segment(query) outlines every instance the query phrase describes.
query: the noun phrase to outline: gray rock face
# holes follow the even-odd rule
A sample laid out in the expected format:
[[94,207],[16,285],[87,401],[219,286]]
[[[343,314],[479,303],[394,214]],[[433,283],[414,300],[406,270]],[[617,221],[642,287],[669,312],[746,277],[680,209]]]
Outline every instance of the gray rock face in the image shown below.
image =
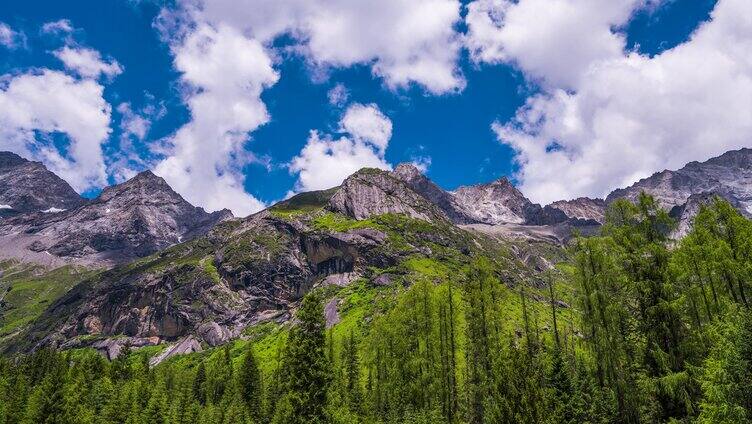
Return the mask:
[[668,209],[685,204],[691,196],[707,193],[717,194],[727,199],[738,206],[740,212],[748,216],[752,216],[752,149],[745,148],[740,150],[730,151],[704,162],[692,162],[677,171],[666,170],[641,180],[629,187],[622,189],[617,189],[607,196],[606,200],[607,204],[618,198],[624,198],[634,201],[639,195],[643,191],[655,197],[662,207]]
[[564,210],[549,206],[543,207],[530,201],[505,178],[496,181],[492,183],[461,187],[453,192],[446,192],[431,181],[412,164],[400,164],[393,173],[395,177],[403,181],[414,191],[422,196],[442,210],[455,225],[485,224],[490,225],[511,224],[540,225],[554,225],[565,222],[576,225],[587,225],[593,223],[567,214]]
[[405,214],[413,218],[428,220],[447,220],[448,218],[444,212],[424,197],[414,191],[404,182],[389,172],[376,169],[362,169],[346,179],[330,199],[329,204],[330,209],[356,219],[364,219],[374,215],[393,213]]
[[18,258],[39,262],[52,259],[65,263],[73,262],[88,265],[104,265],[120,263],[147,255],[202,234],[219,222],[232,216],[228,210],[208,214],[202,209],[191,205],[171,189],[164,180],[149,171],[145,171],[125,183],[106,188],[99,197],[81,206],[55,213],[33,213],[20,215],[0,221],[0,257]]
[[340,322],[340,317],[338,311],[339,299],[333,298],[326,304],[324,308],[324,312],[326,323],[326,328],[328,329]]
[[402,181],[414,191],[422,196],[442,210],[453,223],[458,224],[469,224],[477,222],[463,208],[460,204],[457,203],[455,198],[451,193],[447,192],[434,183],[429,179],[413,165],[408,163],[404,163],[397,166],[393,172],[394,176]]
[[677,226],[671,236],[676,239],[681,239],[689,233],[692,227],[695,218],[699,212],[701,207],[706,205],[710,205],[715,201],[717,197],[726,198],[732,206],[741,211],[745,210],[745,206],[734,199],[733,196],[723,196],[716,193],[703,193],[699,194],[692,194],[684,204],[672,208],[669,213],[677,222]]
[[601,199],[593,199],[585,197],[581,197],[573,200],[565,201],[557,201],[547,206],[563,212],[567,219],[600,224],[604,222],[605,211],[607,206],[605,201]]
[[43,164],[26,160],[11,152],[0,152],[0,217],[7,217],[23,213],[47,210],[64,210],[76,208],[86,202],[70,185],[46,168]]
[[167,348],[159,354],[151,358],[149,362],[149,366],[155,366],[164,361],[174,356],[187,354],[191,353],[200,352],[203,350],[199,342],[193,336],[188,336]]
[[470,218],[479,223],[494,225],[504,223],[511,223],[520,224],[525,223],[535,206],[504,177],[492,183],[461,187],[451,193],[455,201]]

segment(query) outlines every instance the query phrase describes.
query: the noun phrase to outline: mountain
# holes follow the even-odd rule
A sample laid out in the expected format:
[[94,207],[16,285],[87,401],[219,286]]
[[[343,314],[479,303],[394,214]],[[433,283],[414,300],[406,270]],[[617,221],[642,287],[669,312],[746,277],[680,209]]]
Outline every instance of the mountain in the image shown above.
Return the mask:
[[[111,355],[126,343],[138,346],[175,342],[175,351],[193,350],[202,345],[216,346],[244,334],[259,323],[288,323],[304,294],[317,286],[344,299],[352,289],[368,296],[384,288],[409,286],[416,281],[444,279],[463,273],[475,257],[491,257],[493,274],[511,288],[523,284],[545,290],[542,275],[567,256],[562,248],[575,229],[587,235],[603,222],[606,205],[617,198],[634,196],[641,190],[652,190],[673,212],[685,232],[700,205],[719,193],[735,195],[733,205],[745,207],[745,184],[749,162],[741,158],[749,153],[740,150],[702,164],[694,163],[678,171],[663,171],[654,183],[649,178],[611,195],[607,200],[582,198],[542,206],[531,202],[507,179],[445,191],[410,164],[401,164],[393,171],[362,169],[344,180],[340,186],[327,190],[301,193],[247,218],[229,219],[229,211],[209,214],[185,201],[160,178],[147,171],[125,183],[105,189],[97,199],[59,213],[30,212],[0,221],[0,254],[6,257],[49,261],[49,267],[67,264],[118,266],[100,271],[72,271],[64,273],[66,284],[78,278],[72,289],[44,299],[45,303],[17,325],[6,324],[0,312],[0,338],[7,349],[23,350],[42,345],[65,347],[95,346]],[[326,307],[331,321],[339,320],[337,299]],[[677,187],[690,195],[682,198],[665,187]],[[704,189],[693,187],[703,177]],[[684,186],[687,173],[695,176]]]
[[712,193],[725,198],[739,207],[740,212],[748,216],[752,216],[752,149],[744,148],[739,150],[731,151],[703,162],[692,162],[676,171],[666,170],[656,173],[649,177],[641,180],[629,187],[615,190],[607,196],[606,203],[610,203],[619,197],[634,201],[642,191],[652,195],[662,207],[668,209],[685,204],[692,195],[708,194]]
[[64,210],[75,208],[87,202],[70,185],[49,170],[42,163],[29,161],[11,152],[0,152],[0,218],[30,212]]
[[465,213],[477,222],[493,225],[503,223],[521,224],[526,222],[533,211],[534,205],[504,177],[491,183],[460,187],[451,193],[456,203],[460,205]]
[[[55,212],[31,212],[0,220],[0,257],[11,258],[53,266],[58,266],[68,263],[103,266],[126,262],[135,258],[146,256],[174,244],[188,240],[206,232],[218,222],[231,217],[228,209],[210,214],[201,209],[193,206],[172,190],[165,180],[146,170],[125,183],[106,188],[96,199],[71,208],[60,208]],[[48,205],[52,203],[40,195],[38,203]]]
[[402,163],[397,166],[393,172],[393,176],[401,180],[415,192],[419,194],[444,212],[451,221],[456,224],[472,224],[477,222],[463,207],[457,200],[453,194],[444,190],[427,178],[417,167],[410,163]]
[[367,289],[408,286],[428,268],[456,274],[475,256],[488,249],[499,254],[494,259],[500,277],[512,284],[535,281],[534,271],[522,262],[510,247],[498,241],[453,225],[442,211],[386,170],[364,169],[347,178],[341,186],[331,190],[300,194],[255,215],[218,224],[205,235],[86,279],[49,306],[40,317],[11,344],[16,348],[29,348],[40,344],[64,347],[86,346],[96,343],[108,352],[127,342],[134,346],[172,342],[188,344],[194,339],[214,347],[240,335],[248,328],[262,322],[287,322],[302,296],[314,287],[344,287],[359,285]]
[[392,175],[404,182],[414,191],[442,210],[455,225],[471,225],[476,224],[495,225],[508,224],[531,225],[555,225],[559,224],[578,225],[590,225],[599,223],[592,217],[598,215],[586,210],[588,206],[578,203],[581,199],[571,202],[559,202],[559,207],[547,206],[543,207],[530,201],[505,177],[490,183],[459,187],[451,192],[445,191],[431,181],[412,164],[399,164]]

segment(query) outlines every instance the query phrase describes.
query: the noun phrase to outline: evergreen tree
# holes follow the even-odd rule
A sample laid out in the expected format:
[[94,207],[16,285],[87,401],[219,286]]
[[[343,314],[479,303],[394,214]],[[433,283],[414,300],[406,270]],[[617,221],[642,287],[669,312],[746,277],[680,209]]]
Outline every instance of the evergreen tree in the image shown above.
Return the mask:
[[261,409],[262,389],[260,373],[253,350],[253,346],[249,342],[241,364],[237,376],[239,393],[245,405],[250,417],[255,420],[259,420],[261,416]]
[[275,416],[275,421],[289,423],[309,423],[313,424],[326,422],[325,409],[328,389],[331,379],[330,365],[326,358],[325,349],[326,340],[325,331],[325,323],[322,300],[314,291],[305,296],[297,315],[298,322],[290,331],[283,358],[283,375],[282,380],[285,385],[285,392],[278,412]]

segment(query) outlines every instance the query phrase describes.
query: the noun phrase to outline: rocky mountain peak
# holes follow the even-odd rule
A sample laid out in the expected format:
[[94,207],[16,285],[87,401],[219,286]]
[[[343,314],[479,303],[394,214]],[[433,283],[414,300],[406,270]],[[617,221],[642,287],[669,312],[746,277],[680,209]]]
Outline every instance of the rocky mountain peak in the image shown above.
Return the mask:
[[590,221],[597,224],[603,224],[607,203],[602,199],[584,197],[580,197],[572,200],[563,200],[554,202],[547,206],[561,211],[570,219],[580,220],[585,222]]
[[406,182],[399,178],[399,174],[372,168],[364,168],[347,178],[336,191],[329,201],[329,208],[334,211],[339,212],[356,219],[364,219],[374,215],[389,213],[402,213],[418,219],[429,220],[446,220],[447,216],[433,203],[412,189]]
[[460,187],[452,193],[455,200],[470,217],[478,222],[494,225],[502,223],[511,223],[520,224],[526,222],[529,211],[533,204],[505,177],[490,183]]
[[393,172],[396,177],[404,181],[417,179],[422,178],[426,178],[425,176],[413,163],[405,162],[397,165]]
[[127,261],[135,257],[141,257],[205,233],[218,222],[231,218],[232,214],[227,209],[210,214],[190,204],[177,193],[161,178],[148,171],[144,171],[126,182],[106,188],[97,198],[72,209],[60,208],[51,213],[26,214],[0,221],[0,246],[0,257],[8,257],[41,263],[59,264],[72,262],[86,264],[107,265]]
[[392,174],[396,178],[404,182],[407,186],[443,211],[452,222],[456,224],[468,224],[475,223],[475,220],[469,217],[455,201],[452,195],[437,185],[426,176],[412,163],[402,163],[396,167]]
[[0,169],[17,166],[25,163],[29,161],[14,153],[6,151],[0,151]]
[[42,163],[29,161],[11,152],[0,152],[0,217],[7,217],[29,212],[70,209],[81,205],[86,202],[69,184],[47,169]]
[[149,169],[138,174],[134,177],[120,184],[108,187],[103,190],[98,199],[101,201],[107,201],[114,198],[121,198],[125,197],[132,198],[139,198],[145,201],[154,196],[159,196],[162,201],[165,197],[177,202],[183,202],[187,203],[179,194],[174,191],[164,179],[156,175]]

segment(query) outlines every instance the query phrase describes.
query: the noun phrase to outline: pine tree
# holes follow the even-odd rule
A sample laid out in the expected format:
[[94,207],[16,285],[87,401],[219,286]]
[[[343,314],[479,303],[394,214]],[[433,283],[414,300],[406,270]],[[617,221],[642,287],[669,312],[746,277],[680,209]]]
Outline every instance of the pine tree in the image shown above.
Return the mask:
[[278,407],[279,411],[275,414],[275,421],[290,423],[309,423],[314,424],[327,422],[325,410],[328,389],[331,379],[330,365],[326,358],[325,347],[326,349],[325,323],[322,300],[317,293],[311,292],[305,296],[297,316],[298,323],[290,331],[283,358],[283,375],[282,379],[285,385],[285,393]]
[[205,366],[204,361],[201,361],[198,366],[196,372],[193,382],[193,386],[192,389],[194,398],[203,406],[206,402],[206,370]]
[[253,350],[253,346],[249,343],[244,354],[240,368],[237,373],[238,389],[240,395],[247,409],[249,416],[255,420],[259,420],[261,416],[261,409],[262,389],[260,373]]
[[345,394],[347,398],[348,405],[351,411],[358,413],[362,412],[362,397],[360,381],[360,363],[358,355],[358,345],[356,341],[354,331],[351,331],[350,335],[344,341],[342,351],[342,362],[344,370],[345,388]]

